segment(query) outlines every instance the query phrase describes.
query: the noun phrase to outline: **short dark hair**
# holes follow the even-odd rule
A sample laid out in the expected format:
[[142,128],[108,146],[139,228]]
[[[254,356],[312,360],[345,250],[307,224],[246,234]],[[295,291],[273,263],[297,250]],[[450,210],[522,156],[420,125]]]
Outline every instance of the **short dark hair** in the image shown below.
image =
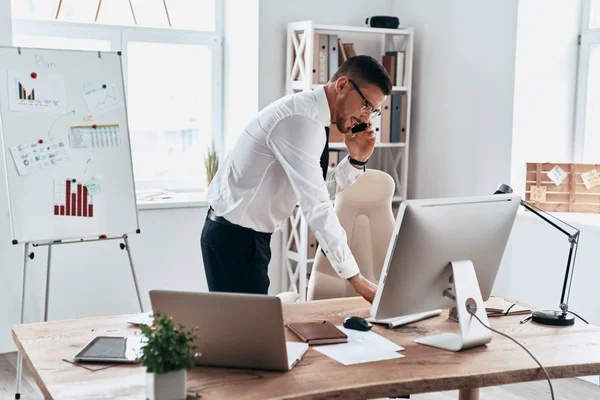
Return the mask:
[[390,76],[381,63],[371,56],[365,55],[359,55],[349,58],[341,65],[330,81],[334,81],[338,79],[342,76],[346,76],[363,83],[371,83],[377,85],[386,96],[390,94],[392,89],[392,84]]

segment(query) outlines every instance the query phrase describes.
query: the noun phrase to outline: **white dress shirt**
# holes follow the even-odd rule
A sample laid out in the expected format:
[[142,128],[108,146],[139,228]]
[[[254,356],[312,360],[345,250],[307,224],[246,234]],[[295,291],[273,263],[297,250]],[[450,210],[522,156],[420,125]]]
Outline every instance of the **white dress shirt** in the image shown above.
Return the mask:
[[324,88],[320,87],[313,90],[285,96],[263,109],[246,127],[234,148],[220,166],[209,188],[207,198],[215,213],[232,223],[261,232],[273,232],[283,225],[298,204],[306,219],[309,227],[338,275],[343,278],[348,278],[359,273],[357,264],[347,244],[347,237],[334,211],[331,199],[354,182],[364,171],[351,165],[347,157],[340,161],[336,168],[329,168],[324,181],[320,158],[326,143],[325,127],[331,124],[330,111]]

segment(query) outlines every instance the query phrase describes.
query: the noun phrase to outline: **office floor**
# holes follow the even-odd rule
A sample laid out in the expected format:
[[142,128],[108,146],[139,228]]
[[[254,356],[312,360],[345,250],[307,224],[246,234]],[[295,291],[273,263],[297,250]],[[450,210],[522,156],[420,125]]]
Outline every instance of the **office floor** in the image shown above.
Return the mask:
[[[534,382],[508,385],[497,387],[485,388],[481,390],[481,400],[546,400],[550,399],[547,381]],[[579,379],[573,378],[553,381],[556,399],[567,400],[600,400],[600,386]],[[0,354],[0,399],[14,399],[17,353],[10,353]],[[43,397],[30,373],[25,366],[22,384],[22,400],[42,400]],[[445,392],[415,395],[411,396],[411,400],[456,400],[458,396],[456,391]]]

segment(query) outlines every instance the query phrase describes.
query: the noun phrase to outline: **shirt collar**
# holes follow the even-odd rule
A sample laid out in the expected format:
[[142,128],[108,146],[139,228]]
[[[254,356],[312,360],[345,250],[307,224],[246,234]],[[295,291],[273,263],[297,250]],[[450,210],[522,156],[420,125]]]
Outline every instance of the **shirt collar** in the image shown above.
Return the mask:
[[324,86],[320,86],[314,89],[314,91],[318,105],[318,110],[317,121],[321,123],[322,125],[327,127],[331,125],[331,119],[330,110],[327,98],[325,91]]

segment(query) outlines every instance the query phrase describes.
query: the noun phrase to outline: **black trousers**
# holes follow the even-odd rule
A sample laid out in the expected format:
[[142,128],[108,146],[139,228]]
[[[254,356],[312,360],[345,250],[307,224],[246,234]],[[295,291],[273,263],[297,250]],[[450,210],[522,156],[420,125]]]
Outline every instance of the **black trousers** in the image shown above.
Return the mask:
[[203,260],[209,291],[214,292],[225,292],[259,294],[267,294],[270,282],[268,275],[268,267],[271,257],[270,241],[272,237],[270,233],[257,232],[251,229],[232,224],[221,218],[215,217],[216,221],[210,218],[211,209],[207,215],[201,237],[201,245]]

